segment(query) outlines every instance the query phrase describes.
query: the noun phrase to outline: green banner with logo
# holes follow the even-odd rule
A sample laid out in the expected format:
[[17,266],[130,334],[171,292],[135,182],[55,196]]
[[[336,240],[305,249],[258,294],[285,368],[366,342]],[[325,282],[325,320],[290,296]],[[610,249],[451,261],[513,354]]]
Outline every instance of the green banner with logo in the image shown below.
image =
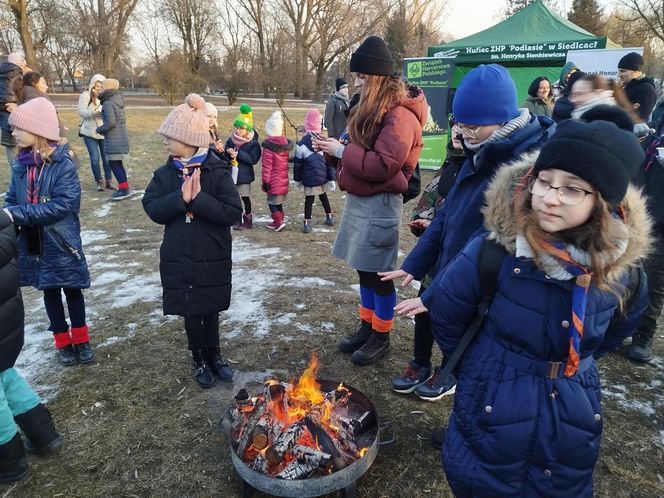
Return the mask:
[[448,119],[448,96],[454,71],[454,60],[434,57],[404,59],[404,73],[410,83],[418,86],[424,91],[429,107],[428,119],[423,130],[424,147],[420,155],[419,163],[421,168],[430,169],[437,169],[442,165],[446,154]]

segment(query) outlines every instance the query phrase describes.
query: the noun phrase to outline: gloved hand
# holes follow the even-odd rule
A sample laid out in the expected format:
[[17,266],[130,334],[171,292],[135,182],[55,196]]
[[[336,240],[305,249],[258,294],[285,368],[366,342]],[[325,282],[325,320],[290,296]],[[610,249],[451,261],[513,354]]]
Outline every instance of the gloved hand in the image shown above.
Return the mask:
[[302,186],[303,187],[301,182],[297,182],[296,180],[293,185],[293,190],[299,192],[302,190]]
[[328,181],[325,188],[326,190],[331,192],[336,190],[336,185],[335,181]]
[[647,136],[650,134],[655,132],[655,130],[650,128],[648,124],[646,123],[638,123],[634,125],[633,130],[634,133],[638,138]]
[[262,190],[267,193],[268,192],[271,190],[271,184],[269,183],[264,182],[262,185]]

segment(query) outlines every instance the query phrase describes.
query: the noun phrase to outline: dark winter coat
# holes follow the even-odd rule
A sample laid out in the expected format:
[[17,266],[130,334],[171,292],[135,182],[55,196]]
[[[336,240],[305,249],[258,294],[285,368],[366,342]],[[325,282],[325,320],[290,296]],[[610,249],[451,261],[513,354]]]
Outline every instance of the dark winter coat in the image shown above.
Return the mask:
[[644,122],[649,119],[657,100],[657,94],[654,81],[652,77],[645,76],[640,78],[634,78],[625,85],[624,90],[627,97],[632,104],[639,104],[639,108],[634,110]]
[[[455,183],[435,217],[403,263],[402,269],[421,280],[428,272],[436,276],[455,257],[478,230],[482,230],[483,220],[481,209],[484,203],[484,191],[497,170],[505,163],[514,159],[527,150],[540,147],[551,135],[555,129],[555,125],[551,119],[530,113],[530,123],[525,127],[517,130],[503,140],[486,144],[478,152],[467,151],[468,156],[456,178]],[[422,295],[423,303],[432,294],[427,291]]]
[[[647,285],[644,277],[633,299],[631,308],[623,315],[619,312],[617,296],[590,286],[580,354],[584,368],[571,377],[547,378],[548,362],[565,362],[568,355],[568,332],[572,317],[572,281],[550,279],[532,260],[515,256],[516,227],[511,191],[535,160],[531,158],[500,170],[488,191],[486,223],[492,238],[506,250],[497,281],[496,292],[482,327],[460,361],[454,404],[442,450],[445,474],[456,497],[530,497],[591,498],[593,494],[592,473],[598,457],[603,422],[599,374],[593,359],[618,348],[623,340],[634,332],[639,318],[647,303]],[[478,254],[484,235],[478,235],[446,269],[442,278],[432,288],[434,295],[431,310],[432,330],[436,340],[446,355],[452,354],[475,314],[481,296],[477,264]],[[616,263],[623,272],[622,284],[627,284],[627,268],[636,263],[649,244],[647,217],[643,198],[631,187],[626,198],[630,235],[627,251]]]
[[247,184],[252,183],[255,179],[254,165],[261,159],[261,150],[258,133],[254,129],[254,136],[250,141],[238,148],[237,148],[230,137],[227,141],[224,150],[231,148],[237,150],[238,172],[237,184]]
[[342,97],[335,93],[331,96],[326,105],[324,119],[325,127],[327,128],[328,136],[336,138],[340,137],[346,127],[347,121],[347,112],[349,108],[349,100]]
[[105,91],[98,97],[102,105],[102,116],[103,124],[96,129],[96,132],[104,136],[104,150],[107,155],[112,154],[129,154],[129,141],[126,124],[126,118],[124,110],[125,104],[123,94],[118,90],[110,89]]
[[647,205],[648,211],[655,224],[656,230],[659,236],[664,236],[664,165],[659,161],[657,148],[662,146],[662,138],[654,135],[649,135],[644,141],[642,145],[646,153],[646,159],[644,164],[637,171],[633,179],[633,183],[637,186],[643,189],[643,193],[647,196]]
[[16,98],[11,89],[10,83],[15,77],[24,75],[21,69],[18,65],[7,61],[0,63],[0,111],[6,111],[4,104],[9,103],[16,103]]
[[270,184],[270,188],[266,193],[269,195],[286,195],[288,192],[289,180],[289,173],[288,164],[289,152],[293,147],[293,143],[284,136],[268,136],[262,144],[263,149],[262,154],[262,184]]
[[521,106],[522,108],[526,108],[536,115],[540,115],[544,116],[551,117],[553,109],[553,102],[549,103],[546,103],[536,96],[529,96],[525,102]]
[[[163,312],[167,315],[191,316],[221,311],[229,308],[231,293],[231,254],[232,244],[230,226],[241,219],[242,205],[231,176],[229,163],[223,161],[210,150],[206,159],[201,166],[201,191],[187,206],[181,195],[182,173],[170,157],[165,165],[156,170],[142,200],[145,211],[154,222],[165,225],[163,241],[160,250],[160,272],[163,289]],[[192,220],[187,215],[187,211],[194,215]]]
[[656,105],[652,113],[651,120],[649,123],[650,128],[655,129],[655,135],[661,136],[664,132],[664,100],[660,100]]
[[82,247],[79,216],[81,192],[79,180],[74,164],[69,157],[69,148],[67,144],[62,144],[51,155],[52,162],[45,163],[38,174],[39,202],[33,205],[27,201],[28,181],[27,166],[16,159],[12,162],[12,178],[4,206],[9,208],[17,226],[26,227],[35,226],[41,234],[43,252],[41,256],[28,253],[26,232],[19,235],[19,254],[20,280],[22,286],[33,286],[40,290],[51,288],[75,288],[82,289],[90,286],[90,278],[86,260]]
[[381,128],[371,150],[365,150],[354,142],[345,146],[342,159],[337,162],[337,178],[340,188],[356,196],[367,197],[380,193],[405,193],[408,189],[408,182],[417,163],[423,146],[422,137],[422,129],[428,115],[428,105],[422,89],[411,87],[408,96],[404,99],[394,103],[383,119]]
[[573,103],[569,99],[569,94],[565,94],[558,98],[555,103],[553,109],[551,117],[556,123],[571,118],[571,114],[575,108]]
[[325,185],[329,181],[334,181],[336,178],[336,169],[326,163],[323,152],[314,152],[312,144],[312,136],[307,132],[298,143],[295,149],[294,168],[293,181],[302,183],[304,187],[316,187]]
[[23,345],[24,339],[24,309],[19,284],[19,270],[17,260],[17,247],[16,232],[14,224],[4,211],[0,210],[0,373],[13,367]]

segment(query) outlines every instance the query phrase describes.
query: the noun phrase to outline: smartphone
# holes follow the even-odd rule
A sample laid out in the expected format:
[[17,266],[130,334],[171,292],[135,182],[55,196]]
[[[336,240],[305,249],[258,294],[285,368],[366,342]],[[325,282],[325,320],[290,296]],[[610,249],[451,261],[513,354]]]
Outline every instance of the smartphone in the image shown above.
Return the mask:
[[311,131],[308,132],[312,135],[312,136],[318,140],[323,141],[327,140],[327,138],[322,136],[315,132]]

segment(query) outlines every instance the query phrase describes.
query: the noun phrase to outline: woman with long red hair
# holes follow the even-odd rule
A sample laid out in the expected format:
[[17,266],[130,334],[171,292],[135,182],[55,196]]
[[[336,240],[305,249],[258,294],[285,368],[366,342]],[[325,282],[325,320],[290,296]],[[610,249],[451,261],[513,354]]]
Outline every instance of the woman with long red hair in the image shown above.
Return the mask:
[[422,149],[422,128],[426,120],[428,107],[423,92],[415,87],[407,87],[402,78],[394,74],[394,60],[384,41],[376,36],[369,36],[351,56],[350,69],[354,74],[355,84],[361,95],[359,102],[350,112],[347,131],[347,140],[338,141],[334,139],[314,140],[313,145],[337,160],[337,178],[340,188],[346,192],[346,203],[332,251],[333,255],[343,260],[359,274],[360,286],[359,325],[353,333],[340,341],[339,350],[352,354],[351,360],[358,365],[368,365],[386,355],[389,350],[389,333],[392,328],[396,296],[393,281],[382,282],[377,272],[392,271],[396,265],[399,243],[399,231],[403,208],[403,196]]

